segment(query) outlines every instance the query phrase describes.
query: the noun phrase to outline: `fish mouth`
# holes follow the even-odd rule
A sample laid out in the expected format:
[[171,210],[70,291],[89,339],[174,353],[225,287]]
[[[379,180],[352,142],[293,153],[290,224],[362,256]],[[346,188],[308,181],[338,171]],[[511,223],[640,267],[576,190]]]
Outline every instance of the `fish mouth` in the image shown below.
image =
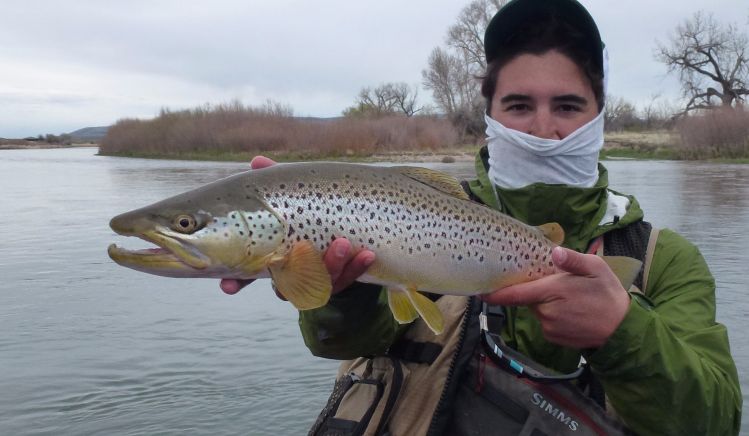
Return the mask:
[[124,232],[117,232],[126,236],[136,236],[158,246],[154,248],[130,250],[111,244],[108,248],[108,254],[111,259],[120,265],[140,271],[170,277],[188,277],[201,272],[211,265],[210,259],[191,246],[175,238],[170,231],[165,229],[145,232],[141,234],[128,234]]

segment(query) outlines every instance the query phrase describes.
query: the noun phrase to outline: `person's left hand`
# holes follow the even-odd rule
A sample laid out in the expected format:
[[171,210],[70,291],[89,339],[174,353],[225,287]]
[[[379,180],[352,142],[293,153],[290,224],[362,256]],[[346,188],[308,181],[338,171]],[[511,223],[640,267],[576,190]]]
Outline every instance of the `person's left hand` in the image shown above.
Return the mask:
[[529,306],[541,323],[545,338],[553,343],[578,349],[595,348],[602,346],[619,326],[628,311],[630,298],[617,277],[600,257],[590,254],[583,254],[561,247],[555,247],[551,256],[558,273],[530,282],[509,286],[482,297],[489,305],[520,306]]

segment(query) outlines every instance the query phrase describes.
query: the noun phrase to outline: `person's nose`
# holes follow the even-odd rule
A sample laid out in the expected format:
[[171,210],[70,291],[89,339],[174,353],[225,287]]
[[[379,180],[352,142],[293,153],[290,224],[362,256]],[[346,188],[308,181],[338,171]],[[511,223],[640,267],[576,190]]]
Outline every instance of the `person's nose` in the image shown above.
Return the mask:
[[549,110],[537,110],[527,133],[540,138],[557,140],[561,139],[554,118]]

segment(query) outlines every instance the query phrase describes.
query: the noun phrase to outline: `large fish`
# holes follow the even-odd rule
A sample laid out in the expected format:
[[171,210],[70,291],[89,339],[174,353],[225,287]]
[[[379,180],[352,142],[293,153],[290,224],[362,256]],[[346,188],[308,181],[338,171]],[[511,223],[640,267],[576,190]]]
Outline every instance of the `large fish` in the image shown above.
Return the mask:
[[[461,295],[487,293],[512,284],[534,280],[554,272],[551,256],[552,248],[563,241],[563,231],[557,223],[532,227],[492,209],[471,201],[457,181],[444,173],[417,167],[383,167],[338,163],[276,164],[268,168],[240,173],[143,208],[116,216],[109,224],[119,234],[139,237],[155,244],[161,248],[131,251],[110,244],[109,255],[118,264],[144,272],[169,277],[252,278],[271,277],[279,292],[301,311],[326,305],[331,292],[331,281],[321,256],[335,238],[347,237],[355,249],[368,249],[376,253],[376,260],[359,280],[387,286],[390,309],[399,323],[411,322],[420,315],[434,332],[439,333],[443,327],[442,316],[434,303],[420,292]],[[640,262],[628,258],[609,258],[609,263],[627,288],[639,272]]]

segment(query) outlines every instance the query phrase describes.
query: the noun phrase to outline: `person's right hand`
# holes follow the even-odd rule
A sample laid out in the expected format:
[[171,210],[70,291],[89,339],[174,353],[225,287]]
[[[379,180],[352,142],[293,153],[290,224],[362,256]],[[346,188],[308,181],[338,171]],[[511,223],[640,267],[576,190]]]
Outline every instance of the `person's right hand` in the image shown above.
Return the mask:
[[[333,241],[322,257],[329,272],[333,286],[332,294],[337,293],[351,285],[358,277],[365,273],[368,268],[375,260],[375,254],[369,250],[353,251],[350,242],[345,238],[339,238]],[[221,279],[220,286],[223,292],[230,295],[235,294],[255,280]],[[276,162],[264,156],[256,156],[250,163],[252,169],[261,169],[275,164]],[[284,298],[276,292],[279,298]]]

